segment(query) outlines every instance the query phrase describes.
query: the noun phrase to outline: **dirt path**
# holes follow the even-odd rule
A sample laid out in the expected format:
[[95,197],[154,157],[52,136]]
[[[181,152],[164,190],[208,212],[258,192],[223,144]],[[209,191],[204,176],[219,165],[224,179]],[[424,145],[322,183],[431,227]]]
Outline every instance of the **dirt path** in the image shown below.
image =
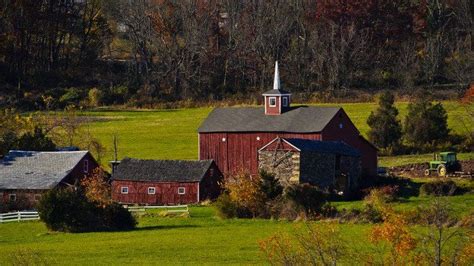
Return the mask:
[[[429,168],[429,164],[427,163],[416,163],[412,164],[408,164],[395,167],[388,168],[388,172],[394,175],[412,177],[424,177],[424,171]],[[474,171],[474,160],[467,160],[463,161],[460,161],[462,171],[465,172],[469,172],[473,173]]]

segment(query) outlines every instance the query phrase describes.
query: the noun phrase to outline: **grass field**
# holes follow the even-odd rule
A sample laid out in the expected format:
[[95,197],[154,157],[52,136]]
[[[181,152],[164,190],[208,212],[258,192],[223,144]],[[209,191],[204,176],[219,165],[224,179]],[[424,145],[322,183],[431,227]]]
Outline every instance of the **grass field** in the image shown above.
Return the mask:
[[[216,217],[213,208],[203,207],[190,207],[190,217],[162,217],[156,216],[139,218],[139,224],[137,230],[126,232],[79,233],[49,233],[42,222],[28,222],[0,224],[0,265],[10,264],[33,265],[67,264],[72,265],[158,264],[162,265],[193,264],[219,265],[226,264],[263,264],[267,261],[257,246],[259,241],[277,233],[291,233],[302,226],[302,222],[292,222],[256,219],[237,219],[223,220]],[[373,252],[375,247],[367,240],[372,224],[338,224],[345,242],[351,247],[352,255],[344,257],[342,265],[354,264],[354,254],[361,256]],[[449,197],[450,206],[456,209],[455,214],[464,214],[470,212],[474,203],[474,195]],[[411,197],[395,205],[397,209],[409,210],[428,203],[433,198],[427,197]],[[339,208],[360,208],[363,202],[361,201],[332,203]],[[415,227],[416,233],[423,229]]]
[[[115,133],[119,139],[119,157],[127,156],[147,159],[198,159],[198,146],[197,129],[213,108],[193,108],[191,109],[119,111],[111,110],[86,111],[82,114],[97,119],[87,125],[89,131],[107,147],[106,161],[112,159],[112,137]],[[474,130],[474,121],[469,117],[466,107],[474,111],[474,106],[465,107],[455,102],[443,102],[444,107],[448,110],[448,125],[455,132],[464,134],[470,130]],[[322,104],[322,106],[342,106],[359,129],[366,136],[368,129],[366,121],[371,111],[376,109],[376,103],[345,103],[341,104]],[[389,158],[381,158],[381,166],[390,166],[404,162],[403,158]],[[400,111],[400,120],[404,119],[408,103],[396,103]],[[431,155],[406,157],[409,160],[416,158],[423,161],[430,159]],[[468,159],[473,153],[461,156]]]
[[[296,223],[267,220],[248,220],[244,219],[222,220],[214,217],[214,211],[209,207],[192,207],[191,212],[191,218],[141,218],[138,229],[129,232],[83,233],[79,234],[59,233],[48,233],[42,222],[28,222],[4,224],[0,224],[0,265],[9,264],[18,264],[17,258],[26,265],[31,265],[33,261],[43,261],[45,265],[54,264],[82,265],[149,264],[171,265],[182,264],[210,264],[214,265],[229,264],[262,264],[266,262],[258,247],[258,241],[278,232],[288,232],[294,229]],[[346,240],[360,252],[368,252],[371,247],[367,244],[361,245],[356,242],[361,239],[366,239],[370,225],[349,225],[340,225],[345,234]]]

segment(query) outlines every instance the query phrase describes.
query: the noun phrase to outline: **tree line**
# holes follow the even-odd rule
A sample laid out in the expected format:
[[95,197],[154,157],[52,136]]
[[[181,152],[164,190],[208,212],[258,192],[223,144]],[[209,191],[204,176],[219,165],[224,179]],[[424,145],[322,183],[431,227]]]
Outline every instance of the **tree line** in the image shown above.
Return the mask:
[[116,104],[126,103],[141,105],[163,101],[198,100],[219,100],[234,97],[247,98],[258,95],[271,85],[273,61],[280,61],[283,85],[299,95],[309,95],[322,91],[337,95],[341,91],[354,90],[430,88],[444,86],[463,87],[473,80],[474,53],[472,47],[474,5],[468,0],[451,1],[447,0],[370,0],[340,1],[318,0],[269,1],[193,0],[180,1],[172,0],[90,0],[76,1],[72,0],[18,1],[8,0],[0,4],[0,27],[2,38],[0,42],[1,103],[28,105],[32,108],[61,107],[71,103],[80,104],[94,88],[100,91],[98,104]]

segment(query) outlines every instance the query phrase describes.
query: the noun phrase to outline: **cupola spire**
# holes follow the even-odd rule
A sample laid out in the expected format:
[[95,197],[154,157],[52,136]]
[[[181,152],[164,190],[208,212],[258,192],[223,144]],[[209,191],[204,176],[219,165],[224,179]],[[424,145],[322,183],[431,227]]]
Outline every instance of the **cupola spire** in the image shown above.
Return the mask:
[[278,61],[275,61],[275,65],[274,78],[273,90],[280,90],[280,81],[278,65]]

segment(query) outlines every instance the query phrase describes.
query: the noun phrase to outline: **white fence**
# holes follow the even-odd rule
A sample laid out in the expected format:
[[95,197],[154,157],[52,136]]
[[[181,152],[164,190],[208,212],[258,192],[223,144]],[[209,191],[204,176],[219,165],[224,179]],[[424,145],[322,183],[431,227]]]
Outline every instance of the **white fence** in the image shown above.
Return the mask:
[[180,205],[160,206],[130,206],[124,205],[124,208],[126,208],[131,212],[144,212],[148,209],[161,209],[168,212],[169,213],[189,213],[189,210],[188,205]]
[[40,218],[38,212],[34,211],[23,211],[19,212],[13,212],[0,214],[0,223],[12,222],[16,221],[18,222],[22,221],[39,220]]

